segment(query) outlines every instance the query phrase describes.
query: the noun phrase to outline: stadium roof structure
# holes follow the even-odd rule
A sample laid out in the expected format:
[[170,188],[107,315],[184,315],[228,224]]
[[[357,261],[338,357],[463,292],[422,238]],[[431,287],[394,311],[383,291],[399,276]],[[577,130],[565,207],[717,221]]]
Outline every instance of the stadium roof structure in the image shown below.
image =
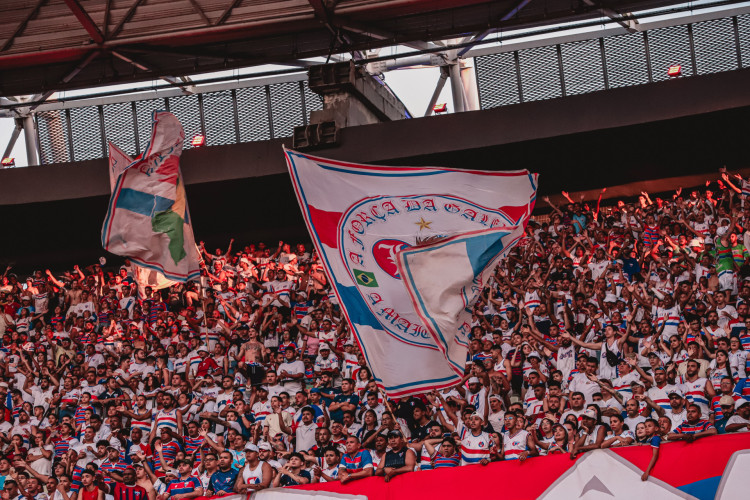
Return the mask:
[[427,51],[440,48],[432,41],[457,38],[467,44],[476,43],[495,31],[609,18],[632,30],[637,30],[637,21],[628,13],[685,4],[673,0],[252,0],[2,0],[0,12],[0,96],[50,94],[55,91],[164,78],[179,85],[182,76],[251,66],[268,63],[304,66],[312,63],[301,59],[350,52],[357,59],[364,51],[392,45],[406,45],[417,50]]

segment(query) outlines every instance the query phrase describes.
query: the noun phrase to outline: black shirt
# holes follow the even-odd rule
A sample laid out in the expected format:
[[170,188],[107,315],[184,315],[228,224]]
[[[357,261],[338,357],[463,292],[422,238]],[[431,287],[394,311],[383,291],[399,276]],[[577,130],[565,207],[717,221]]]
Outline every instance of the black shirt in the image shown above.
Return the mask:
[[384,467],[399,468],[405,466],[405,457],[408,450],[408,447],[403,447],[400,451],[396,452],[391,450],[391,451],[386,452],[384,459]]
[[[300,484],[289,476],[283,473],[280,482],[280,486],[292,486]],[[311,477],[309,472],[303,469],[295,475],[306,478],[311,481]]]

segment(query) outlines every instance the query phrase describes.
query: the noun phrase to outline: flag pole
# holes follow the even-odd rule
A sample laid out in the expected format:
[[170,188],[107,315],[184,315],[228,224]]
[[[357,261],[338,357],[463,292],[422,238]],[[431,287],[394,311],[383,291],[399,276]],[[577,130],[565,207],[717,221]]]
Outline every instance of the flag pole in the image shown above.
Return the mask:
[[398,425],[397,429],[404,439],[407,439],[404,433],[401,429],[397,419],[391,408],[386,395],[378,385],[378,391],[382,396],[384,400],[385,405],[384,405],[386,409],[393,419],[394,423]]

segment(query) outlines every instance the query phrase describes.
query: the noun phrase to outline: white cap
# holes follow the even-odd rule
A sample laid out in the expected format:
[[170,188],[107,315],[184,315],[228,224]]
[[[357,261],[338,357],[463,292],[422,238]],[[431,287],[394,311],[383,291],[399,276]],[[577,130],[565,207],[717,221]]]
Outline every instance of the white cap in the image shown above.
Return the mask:
[[481,383],[480,380],[476,377],[470,377],[467,382],[469,384],[477,384]]
[[589,408],[584,411],[581,415],[583,417],[591,418],[592,419],[597,420],[597,414],[594,410]]
[[738,409],[742,406],[746,404],[750,404],[750,401],[747,400],[743,398],[741,398],[735,401],[735,409]]
[[604,302],[608,302],[613,303],[617,302],[617,298],[615,294],[609,293],[607,293],[605,297]]

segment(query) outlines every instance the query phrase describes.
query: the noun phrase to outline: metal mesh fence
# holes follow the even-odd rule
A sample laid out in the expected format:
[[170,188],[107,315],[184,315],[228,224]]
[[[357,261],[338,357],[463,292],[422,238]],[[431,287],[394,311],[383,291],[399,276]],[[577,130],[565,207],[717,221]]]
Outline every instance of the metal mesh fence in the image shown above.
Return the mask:
[[643,34],[634,33],[604,38],[605,59],[608,77],[609,87],[615,88],[643,84],[650,82]]
[[691,58],[690,39],[687,25],[655,29],[648,32],[648,42],[649,46],[653,81],[661,81],[669,79],[668,68],[673,65],[681,65],[683,76],[693,76],[694,72]]
[[706,74],[733,70],[738,68],[738,63],[733,24],[732,19],[726,18],[697,23],[693,25],[693,33],[697,74]]
[[523,101],[533,101],[553,98],[562,96],[558,59],[556,46],[546,46],[522,50],[518,52],[523,96]]
[[169,111],[173,113],[180,121],[183,127],[185,134],[185,139],[183,149],[188,149],[192,148],[191,140],[197,135],[202,135],[203,131],[201,125],[201,115],[198,95],[193,94],[174,97],[169,98]]
[[480,104],[483,109],[519,103],[519,85],[516,68],[514,53],[508,52],[484,56],[475,58],[478,84],[480,92]]
[[[729,71],[750,66],[750,13],[736,16],[607,37],[532,48],[518,51],[523,102],[643,84],[669,79],[668,70],[671,65],[681,65],[683,77]],[[475,57],[481,109],[485,109],[519,103],[515,77],[514,52],[503,52]],[[559,77],[558,49],[562,65],[562,84]]]
[[307,81],[303,81],[304,96],[305,104],[305,113],[306,123],[309,123],[310,115],[311,111],[321,110],[323,107],[323,101],[322,96],[310,90]]
[[267,140],[271,138],[269,115],[269,105],[267,97],[267,90],[266,86],[237,89],[238,112],[240,135],[240,142],[247,142]]
[[739,49],[741,54],[742,64],[742,68],[750,67],[750,14],[737,16],[737,29],[739,41]]
[[231,92],[213,92],[203,94],[203,103],[206,138],[206,144],[210,146],[217,145],[222,145],[235,143],[237,139],[235,124],[235,115],[232,94]]
[[605,82],[603,74],[602,57],[599,40],[586,40],[584,41],[561,45],[562,62],[565,85],[567,95],[581,94],[605,89]]
[[100,158],[105,156],[102,146],[101,125],[99,113],[99,107],[92,107],[70,108],[70,120],[73,144],[73,161],[79,161]]
[[[103,106],[104,124],[106,137],[108,141],[112,142],[130,156],[135,156],[137,151],[136,144],[136,134],[133,125],[133,120],[132,103],[114,103]],[[105,150],[105,155],[109,153]]]
[[293,128],[298,125],[301,125],[301,118],[304,112],[302,108],[302,94],[298,82],[288,82],[269,85],[270,90],[272,117],[272,133],[273,137],[290,137],[293,133]]
[[67,121],[64,111],[56,110],[40,112],[36,113],[37,127],[39,137],[40,159],[42,164],[58,163],[71,161],[68,149],[67,126]]

